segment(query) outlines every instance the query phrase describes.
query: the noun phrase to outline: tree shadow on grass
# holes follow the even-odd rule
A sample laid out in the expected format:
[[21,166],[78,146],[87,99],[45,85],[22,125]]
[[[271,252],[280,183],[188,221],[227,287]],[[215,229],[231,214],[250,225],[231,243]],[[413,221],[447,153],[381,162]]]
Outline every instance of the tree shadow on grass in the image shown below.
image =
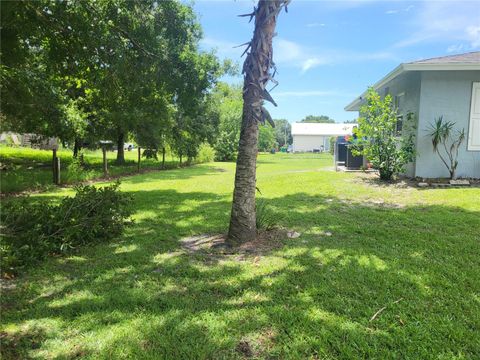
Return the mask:
[[[4,313],[3,322],[43,331],[43,340],[37,349],[30,350],[33,355],[43,352],[65,358],[73,357],[80,352],[93,358],[246,358],[426,358],[461,355],[474,357],[479,339],[473,330],[478,326],[478,273],[479,213],[448,206],[411,206],[399,209],[300,193],[268,200],[281,220],[281,225],[303,233],[299,239],[284,239],[285,246],[262,258],[247,257],[241,261],[227,257],[211,261],[201,254],[189,255],[182,250],[178,239],[194,234],[222,232],[226,230],[230,207],[230,200],[213,193],[196,192],[180,193],[170,189],[135,192],[139,219],[119,241],[85,248],[70,258],[52,259],[19,279],[16,291],[5,294],[3,302],[13,305]],[[372,315],[386,305],[385,310],[372,322]]]
[[193,165],[189,166],[189,171],[185,171],[181,168],[164,170],[158,169],[160,171],[154,171],[148,172],[139,176],[126,177],[123,181],[126,183],[143,183],[146,181],[156,180],[154,181],[163,180],[183,180],[208,175],[221,175],[221,173],[226,171],[224,169],[217,166],[204,164],[197,165]]

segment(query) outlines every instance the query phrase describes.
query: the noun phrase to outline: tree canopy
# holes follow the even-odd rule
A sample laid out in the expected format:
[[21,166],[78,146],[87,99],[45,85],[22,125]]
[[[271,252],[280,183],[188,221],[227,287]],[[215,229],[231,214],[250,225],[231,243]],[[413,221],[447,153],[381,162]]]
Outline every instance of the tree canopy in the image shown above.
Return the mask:
[[[210,92],[217,79],[227,67],[220,63],[213,53],[201,52],[197,45],[203,33],[191,6],[178,1],[133,1],[123,0],[87,2],[55,2],[41,1],[1,2],[2,29],[1,36],[2,43],[0,72],[1,80],[1,106],[2,127],[9,130],[58,137],[65,142],[80,144],[102,138],[116,141],[119,150],[117,160],[123,161],[123,143],[130,137],[144,147],[157,148],[165,146],[167,142],[172,146],[179,146],[178,151],[188,156],[195,153],[195,148],[217,130],[218,119],[207,111]],[[180,150],[186,146],[189,143],[189,151]]]
[[293,140],[293,138],[291,132],[291,124],[285,119],[276,119],[274,120],[275,126],[275,136],[277,144],[281,147],[287,145],[292,144]]

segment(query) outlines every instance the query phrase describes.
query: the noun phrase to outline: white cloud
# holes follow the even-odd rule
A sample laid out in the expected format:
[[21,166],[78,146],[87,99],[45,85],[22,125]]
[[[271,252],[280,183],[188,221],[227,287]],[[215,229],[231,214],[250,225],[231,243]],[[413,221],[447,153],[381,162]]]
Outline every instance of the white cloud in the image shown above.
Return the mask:
[[479,48],[480,46],[480,25],[476,26],[470,26],[466,28],[466,33],[469,41],[472,48]]
[[405,8],[399,9],[395,9],[389,10],[384,13],[388,14],[391,14],[406,13],[411,11],[415,6],[414,5],[410,5]]
[[277,63],[295,62],[302,58],[306,56],[306,49],[300,45],[294,42],[280,38],[274,38],[274,45],[273,49],[274,61]]
[[393,45],[396,48],[403,48],[425,43],[451,41],[455,44],[449,47],[451,51],[455,51],[455,46],[464,50],[472,50],[480,47],[480,12],[478,2],[474,1],[424,1],[419,4],[412,18],[407,21],[406,26],[414,30],[411,35]]
[[463,44],[454,44],[449,46],[448,45],[447,52],[450,53],[458,53],[464,51],[464,47],[465,48]]
[[392,60],[399,60],[391,53],[386,51],[380,52],[356,52],[332,49],[321,49],[313,47],[304,46],[295,42],[280,38],[274,38],[274,59],[275,63],[298,68],[302,74],[318,66],[342,63],[347,63],[367,61]]
[[318,27],[324,27],[327,25],[324,23],[320,23],[316,22],[314,23],[310,23],[305,26],[311,28]]
[[310,69],[323,64],[328,64],[328,61],[318,58],[310,58],[303,61],[302,66],[302,73],[304,73]]

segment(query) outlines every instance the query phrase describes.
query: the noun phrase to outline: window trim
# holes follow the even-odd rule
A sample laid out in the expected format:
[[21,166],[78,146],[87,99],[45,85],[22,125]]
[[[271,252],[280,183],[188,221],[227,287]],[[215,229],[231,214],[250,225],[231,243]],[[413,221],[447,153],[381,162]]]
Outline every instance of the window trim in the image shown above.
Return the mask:
[[[467,147],[467,151],[480,151],[480,145],[475,145],[475,146],[472,144],[473,140],[473,123],[474,99],[474,91],[476,86],[478,86],[478,90],[480,93],[480,82],[472,82],[472,87],[470,103],[470,109],[468,127]],[[480,139],[480,134],[476,135],[479,136],[479,141]],[[479,122],[480,124],[480,119]]]

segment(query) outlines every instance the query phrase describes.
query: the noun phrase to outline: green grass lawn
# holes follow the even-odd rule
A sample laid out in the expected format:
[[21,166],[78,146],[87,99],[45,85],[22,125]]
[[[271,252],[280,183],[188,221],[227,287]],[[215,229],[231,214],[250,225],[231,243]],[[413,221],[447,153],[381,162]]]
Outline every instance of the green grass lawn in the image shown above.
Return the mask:
[[[121,238],[111,243],[84,248],[69,257],[52,258],[20,276],[2,295],[2,352],[5,359],[33,358],[44,359],[226,359],[249,358],[274,359],[480,359],[480,188],[422,189],[381,184],[360,174],[332,172],[332,157],[325,155],[259,155],[258,184],[264,198],[276,212],[281,226],[302,233],[298,239],[282,239],[284,246],[261,255],[216,257],[200,253],[190,254],[182,250],[178,239],[197,234],[227,232],[234,173],[233,163],[213,163],[162,172],[152,172],[123,179],[122,190],[135,195],[135,222]],[[69,188],[35,196],[50,198],[72,193]],[[373,321],[372,316],[386,306]]]
[[[0,193],[8,193],[52,187],[53,176],[52,171],[52,151],[18,147],[10,147],[2,145],[0,149],[0,163],[7,168],[0,172]],[[83,150],[86,168],[79,171],[72,167],[73,156],[71,150],[59,150],[56,155],[60,158],[61,170],[61,183],[66,184],[95,179],[103,176],[103,159],[101,150]],[[125,151],[125,164],[120,166],[115,163],[116,152],[112,151],[107,152],[109,175],[114,176],[130,173],[137,171],[137,162],[138,154],[136,149],[131,151]],[[141,169],[157,169],[161,168],[161,162],[151,159],[141,158]],[[166,168],[171,168],[178,165],[178,160],[170,154],[166,158]]]

